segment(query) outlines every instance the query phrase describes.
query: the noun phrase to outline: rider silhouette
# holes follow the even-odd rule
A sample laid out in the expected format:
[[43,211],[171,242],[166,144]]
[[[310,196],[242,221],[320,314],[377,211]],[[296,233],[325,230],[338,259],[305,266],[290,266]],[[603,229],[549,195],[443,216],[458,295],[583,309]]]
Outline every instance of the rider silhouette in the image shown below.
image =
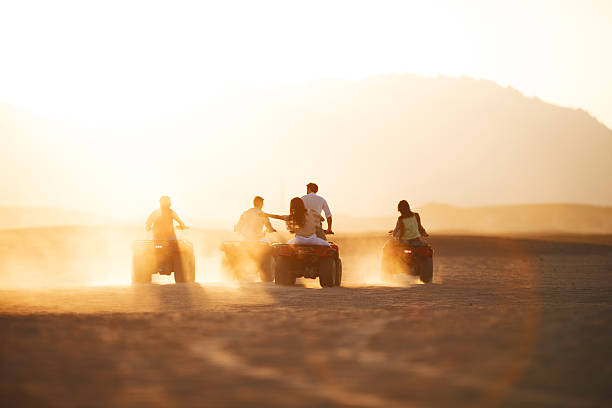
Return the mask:
[[171,209],[171,201],[169,196],[162,196],[159,201],[160,203],[160,208],[152,212],[148,218],[145,225],[146,231],[153,231],[153,240],[176,240],[174,221],[177,221],[181,229],[185,229],[186,227],[184,223],[175,211]]

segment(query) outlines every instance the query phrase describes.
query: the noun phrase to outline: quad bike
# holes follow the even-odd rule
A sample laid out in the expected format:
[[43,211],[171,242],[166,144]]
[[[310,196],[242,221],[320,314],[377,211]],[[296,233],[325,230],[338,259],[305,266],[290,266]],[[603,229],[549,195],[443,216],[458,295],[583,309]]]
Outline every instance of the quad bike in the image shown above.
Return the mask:
[[222,271],[227,278],[235,280],[244,280],[250,275],[256,275],[264,282],[272,282],[274,279],[274,261],[272,247],[269,243],[262,241],[224,241],[221,246],[221,251],[223,252],[222,265]]
[[153,274],[168,275],[174,274],[174,279],[176,283],[190,283],[195,282],[195,261],[193,244],[189,241],[184,239],[178,240],[139,240],[133,242],[133,254],[132,283],[151,283]]
[[282,244],[272,244],[273,256],[275,261],[274,280],[277,285],[293,285],[297,277],[303,277],[313,279],[319,278],[321,287],[327,287],[340,286],[342,279],[342,264],[339,254],[338,246],[330,241],[330,246],[312,245]]
[[381,267],[381,280],[388,282],[392,282],[394,274],[406,274],[414,276],[418,276],[423,283],[430,283],[433,278],[433,250],[430,245],[426,243],[420,246],[407,245],[392,239],[387,242],[383,248]]

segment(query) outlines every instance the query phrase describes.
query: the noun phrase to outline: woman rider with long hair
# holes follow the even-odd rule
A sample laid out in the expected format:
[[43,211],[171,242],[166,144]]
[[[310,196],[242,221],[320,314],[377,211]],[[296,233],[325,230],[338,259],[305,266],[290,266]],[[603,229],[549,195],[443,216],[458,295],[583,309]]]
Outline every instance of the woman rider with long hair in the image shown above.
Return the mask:
[[419,214],[411,210],[409,203],[405,200],[401,200],[398,204],[397,208],[400,213],[394,230],[392,231],[393,237],[403,243],[410,245],[424,245],[420,237],[427,237],[428,234],[421,224],[421,220]]
[[291,199],[289,215],[277,215],[265,213],[263,215],[271,218],[285,220],[287,228],[290,232],[295,234],[295,237],[287,243],[291,244],[320,245],[329,246],[328,242],[316,236],[317,227],[320,226],[320,216],[306,210],[304,203],[301,198],[297,197]]

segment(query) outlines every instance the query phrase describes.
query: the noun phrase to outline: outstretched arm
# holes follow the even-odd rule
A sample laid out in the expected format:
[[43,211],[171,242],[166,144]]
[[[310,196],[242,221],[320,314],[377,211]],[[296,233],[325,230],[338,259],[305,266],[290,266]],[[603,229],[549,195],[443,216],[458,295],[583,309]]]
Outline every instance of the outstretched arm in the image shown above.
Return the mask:
[[415,213],[416,218],[417,218],[419,233],[424,237],[428,237],[429,235],[424,228],[421,223],[420,215],[417,213]]
[[186,227],[184,223],[180,218],[177,213],[173,211],[172,214],[174,220],[178,222],[181,229],[187,228]]
[[154,212],[150,214],[146,221],[145,226],[145,230],[147,231],[151,231],[155,216],[156,212],[154,210]]
[[325,201],[324,199],[322,208],[326,218],[327,224],[327,230],[324,232],[327,234],[333,234],[332,227],[332,214],[329,208],[328,204],[326,200]]
[[[276,215],[263,212],[259,215],[264,217],[276,219],[287,221],[289,218],[289,216],[287,215]],[[269,220],[268,221],[269,223]]]
[[240,233],[242,231],[244,222],[244,214],[242,214],[237,222],[234,227],[234,232]]
[[402,234],[402,226],[403,226],[400,219],[398,219],[395,226],[394,230],[391,231],[393,237],[399,238]]
[[264,223],[267,232],[271,233],[272,232],[276,232],[276,231],[272,226],[270,221],[268,217],[266,217],[265,220],[265,225]]
[[332,217],[330,216],[326,219],[327,223],[327,230],[324,232],[327,234],[333,234],[332,225]]

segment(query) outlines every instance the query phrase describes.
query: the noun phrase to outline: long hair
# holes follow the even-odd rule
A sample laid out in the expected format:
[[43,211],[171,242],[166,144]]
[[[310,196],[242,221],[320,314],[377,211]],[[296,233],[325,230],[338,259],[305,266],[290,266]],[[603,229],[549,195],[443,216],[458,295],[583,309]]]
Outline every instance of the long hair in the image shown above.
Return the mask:
[[412,212],[412,211],[409,204],[406,200],[401,200],[398,204],[397,208],[401,215],[398,217],[399,219],[406,218],[414,216],[414,212]]
[[291,200],[290,205],[290,212],[289,217],[288,224],[291,228],[289,229],[293,230],[296,226],[300,227],[304,227],[306,220],[306,210],[303,202],[301,198],[296,197]]

